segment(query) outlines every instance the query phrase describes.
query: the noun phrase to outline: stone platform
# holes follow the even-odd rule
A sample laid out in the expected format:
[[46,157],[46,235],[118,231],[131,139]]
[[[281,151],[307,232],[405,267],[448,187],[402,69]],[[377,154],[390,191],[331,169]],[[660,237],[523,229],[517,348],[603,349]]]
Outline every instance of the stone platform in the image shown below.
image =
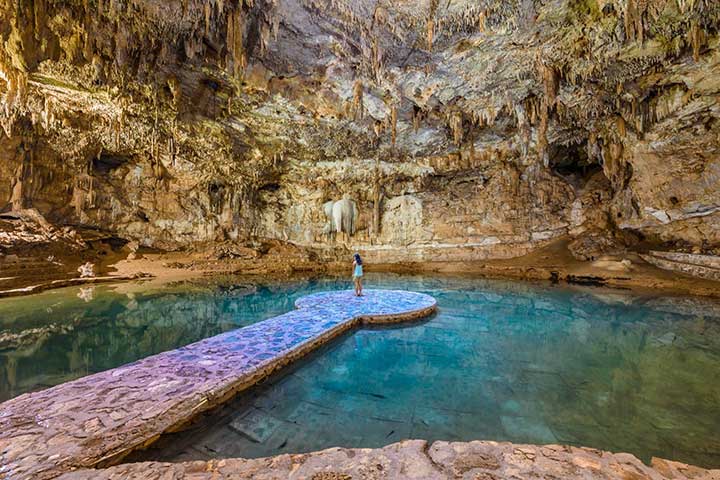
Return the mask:
[[180,428],[201,412],[223,403],[239,391],[251,386],[277,369],[347,331],[364,323],[387,323],[411,320],[430,315],[436,308],[436,300],[427,295],[405,291],[367,290],[362,298],[349,291],[318,293],[301,298],[296,302],[297,310],[233,331],[197,342],[179,349],[158,354],[124,366],[89,376],[44,390],[23,395],[0,404],[0,479],[45,479],[78,469],[104,467],[118,462],[130,452],[154,442],[161,434]]

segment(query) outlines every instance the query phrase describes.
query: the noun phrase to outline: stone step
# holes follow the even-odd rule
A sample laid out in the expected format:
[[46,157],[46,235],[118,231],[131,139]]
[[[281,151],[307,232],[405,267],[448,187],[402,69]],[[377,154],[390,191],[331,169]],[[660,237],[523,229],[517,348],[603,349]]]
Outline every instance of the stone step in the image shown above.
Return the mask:
[[720,269],[720,256],[709,255],[693,254],[678,252],[654,251],[649,251],[650,255],[673,261],[695,265],[708,267],[716,269]]
[[[647,262],[662,269],[684,273],[696,277],[716,281],[720,281],[720,268],[707,265],[713,265],[717,257],[669,252],[651,252],[648,254],[640,254],[641,258]],[[703,259],[691,258],[688,260],[707,262],[704,264],[690,263],[683,261],[675,260],[674,258],[681,259],[687,257],[709,257],[709,259]]]

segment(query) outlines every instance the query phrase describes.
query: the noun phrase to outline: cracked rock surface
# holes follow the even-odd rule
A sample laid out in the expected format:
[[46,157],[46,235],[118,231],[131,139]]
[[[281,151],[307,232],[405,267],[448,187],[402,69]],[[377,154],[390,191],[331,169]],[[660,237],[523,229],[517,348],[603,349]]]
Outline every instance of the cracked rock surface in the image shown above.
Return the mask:
[[61,475],[61,480],[159,479],[221,479],[238,478],[257,480],[408,480],[412,479],[435,480],[465,479],[482,480],[541,478],[637,480],[692,479],[714,480],[720,478],[720,470],[709,470],[660,459],[653,459],[651,466],[646,466],[631,454],[615,454],[591,449],[553,445],[539,446],[477,441],[464,443],[440,441],[430,444],[423,440],[407,440],[378,449],[354,449],[334,448],[314,453],[293,455],[288,454],[275,457],[249,460],[235,459],[190,462],[177,464],[152,462],[121,465],[103,470],[86,470]]

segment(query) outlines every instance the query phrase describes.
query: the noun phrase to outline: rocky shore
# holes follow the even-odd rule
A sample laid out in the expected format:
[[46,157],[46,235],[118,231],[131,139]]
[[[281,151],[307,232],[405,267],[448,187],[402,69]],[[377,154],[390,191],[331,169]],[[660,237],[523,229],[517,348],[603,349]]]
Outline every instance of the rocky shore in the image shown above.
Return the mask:
[[630,454],[604,452],[592,449],[553,445],[540,446],[478,441],[464,443],[439,441],[431,444],[422,440],[408,440],[378,449],[355,449],[335,448],[307,454],[291,454],[259,459],[231,459],[189,462],[176,464],[153,462],[125,464],[102,470],[87,470],[69,473],[58,478],[62,480],[108,480],[121,479],[144,480],[158,479],[177,480],[206,480],[240,478],[250,480],[475,480],[545,479],[621,480],[720,480],[720,470],[711,470],[656,458],[647,466]]

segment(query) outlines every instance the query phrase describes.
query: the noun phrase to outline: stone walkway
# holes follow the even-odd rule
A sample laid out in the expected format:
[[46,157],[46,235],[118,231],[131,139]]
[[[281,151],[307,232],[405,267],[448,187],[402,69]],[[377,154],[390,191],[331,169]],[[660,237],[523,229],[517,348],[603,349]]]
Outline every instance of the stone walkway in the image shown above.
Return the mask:
[[614,454],[593,449],[551,445],[541,446],[477,441],[464,443],[439,441],[430,445],[422,440],[408,440],[378,449],[355,449],[333,448],[319,452],[304,454],[287,454],[262,459],[230,459],[176,463],[151,462],[120,465],[103,470],[84,470],[63,475],[60,480],[217,480],[229,479],[260,480],[496,480],[545,479],[549,480],[572,479],[599,480],[720,480],[720,470],[708,470],[680,463],[654,458],[650,466],[645,465],[631,454]]
[[75,469],[101,467],[118,462],[131,451],[151,443],[164,433],[181,427],[199,413],[222,403],[239,391],[249,387],[275,370],[361,323],[380,323],[410,320],[427,316],[436,309],[436,300],[427,295],[405,291],[365,290],[365,297],[356,297],[350,292],[325,292],[304,297],[296,302],[297,310],[230,332],[203,340],[179,349],[155,355],[121,367],[89,376],[48,389],[23,395],[0,404],[0,479],[52,478]]

